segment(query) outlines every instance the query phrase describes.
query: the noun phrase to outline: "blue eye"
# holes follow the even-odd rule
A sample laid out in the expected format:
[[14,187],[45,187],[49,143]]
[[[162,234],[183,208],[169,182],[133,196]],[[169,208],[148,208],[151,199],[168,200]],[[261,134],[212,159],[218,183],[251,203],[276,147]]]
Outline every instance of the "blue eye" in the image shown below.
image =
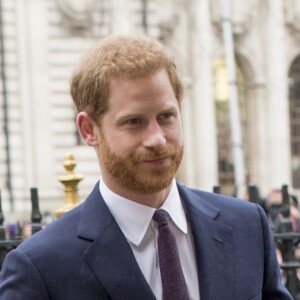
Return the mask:
[[172,117],[172,113],[164,113],[160,115],[160,119],[168,119]]
[[134,118],[129,120],[128,119],[127,124],[132,125],[136,125],[140,123],[141,122],[140,119],[136,118]]

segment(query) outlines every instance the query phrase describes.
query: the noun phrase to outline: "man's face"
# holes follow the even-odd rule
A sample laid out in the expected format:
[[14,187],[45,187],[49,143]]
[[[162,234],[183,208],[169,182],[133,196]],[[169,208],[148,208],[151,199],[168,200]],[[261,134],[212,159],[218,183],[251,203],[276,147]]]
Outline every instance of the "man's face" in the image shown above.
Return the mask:
[[158,192],[168,187],[173,179],[180,164],[183,154],[182,133],[179,104],[175,96],[166,71],[162,70],[152,75],[137,79],[129,79],[125,77],[111,79],[110,86],[109,111],[103,115],[98,134],[99,145],[97,150],[103,178],[111,189],[115,187],[135,192],[148,194]]

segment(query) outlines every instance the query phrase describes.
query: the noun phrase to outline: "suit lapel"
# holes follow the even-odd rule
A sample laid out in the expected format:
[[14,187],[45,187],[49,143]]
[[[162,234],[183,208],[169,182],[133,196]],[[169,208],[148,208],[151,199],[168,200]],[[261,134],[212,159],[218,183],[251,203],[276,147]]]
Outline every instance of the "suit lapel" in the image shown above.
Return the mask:
[[224,299],[225,300],[233,299],[234,275],[234,252],[232,228],[218,221],[218,217],[221,212],[209,203],[191,191],[180,186],[178,186],[186,210],[187,218],[189,221],[193,236],[196,256],[199,281],[199,286],[201,299],[206,300]]
[[[89,239],[91,243],[84,253],[86,261],[107,292],[113,300],[139,299],[148,300],[155,300],[155,297],[144,277],[137,263],[130,247],[126,239],[108,209],[99,191],[97,183],[95,188],[83,204],[81,208],[81,214],[78,226],[78,238]],[[197,263],[201,300],[209,300],[222,299],[226,300],[233,299],[234,275],[234,253],[232,228],[218,221],[220,211],[194,192],[179,185],[178,189],[184,204],[194,240]]]
[[84,253],[84,257],[95,274],[112,299],[116,300],[137,299],[154,300],[155,297],[144,277],[136,261],[130,246],[108,209],[98,189],[98,183],[91,194],[83,204],[80,221],[78,227],[78,236],[85,239],[91,240],[91,244]]

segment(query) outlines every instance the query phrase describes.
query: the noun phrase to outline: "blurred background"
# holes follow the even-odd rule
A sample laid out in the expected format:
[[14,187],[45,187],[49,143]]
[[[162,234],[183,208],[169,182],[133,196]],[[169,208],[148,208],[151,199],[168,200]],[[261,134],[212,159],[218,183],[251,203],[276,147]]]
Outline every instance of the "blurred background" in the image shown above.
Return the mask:
[[64,187],[57,179],[66,172],[63,165],[66,153],[73,153],[77,164],[74,171],[85,177],[78,185],[80,200],[84,200],[88,193],[100,176],[97,160],[93,149],[85,145],[78,134],[75,122],[76,113],[69,93],[69,79],[74,67],[85,50],[108,35],[144,33],[159,40],[168,47],[176,58],[185,86],[185,94],[182,111],[185,146],[185,155],[177,177],[178,181],[189,186],[209,191],[219,185],[222,193],[247,198],[245,187],[250,184],[256,184],[263,197],[284,184],[297,196],[300,189],[300,1],[293,0],[104,0],[0,0],[0,187],[2,194],[2,205],[8,222],[29,218],[30,208],[30,187],[38,187],[41,212],[48,214],[63,204]]

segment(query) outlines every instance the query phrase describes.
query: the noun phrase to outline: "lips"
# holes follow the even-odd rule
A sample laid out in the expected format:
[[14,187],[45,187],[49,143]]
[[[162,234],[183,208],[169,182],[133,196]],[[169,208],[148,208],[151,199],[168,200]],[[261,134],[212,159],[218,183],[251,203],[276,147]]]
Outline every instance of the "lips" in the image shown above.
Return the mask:
[[157,158],[149,160],[148,158],[148,160],[144,160],[143,162],[149,165],[161,165],[165,163],[168,159],[168,157],[163,157],[165,158]]
[[162,149],[149,151],[148,153],[139,153],[135,152],[131,154],[129,158],[133,163],[133,164],[148,163],[162,163],[166,161],[167,160],[173,160],[176,153],[176,151],[174,147],[170,146]]
[[149,162],[162,161],[168,159],[168,157],[159,157],[157,158],[153,158],[149,159],[149,158],[143,161],[145,162]]

